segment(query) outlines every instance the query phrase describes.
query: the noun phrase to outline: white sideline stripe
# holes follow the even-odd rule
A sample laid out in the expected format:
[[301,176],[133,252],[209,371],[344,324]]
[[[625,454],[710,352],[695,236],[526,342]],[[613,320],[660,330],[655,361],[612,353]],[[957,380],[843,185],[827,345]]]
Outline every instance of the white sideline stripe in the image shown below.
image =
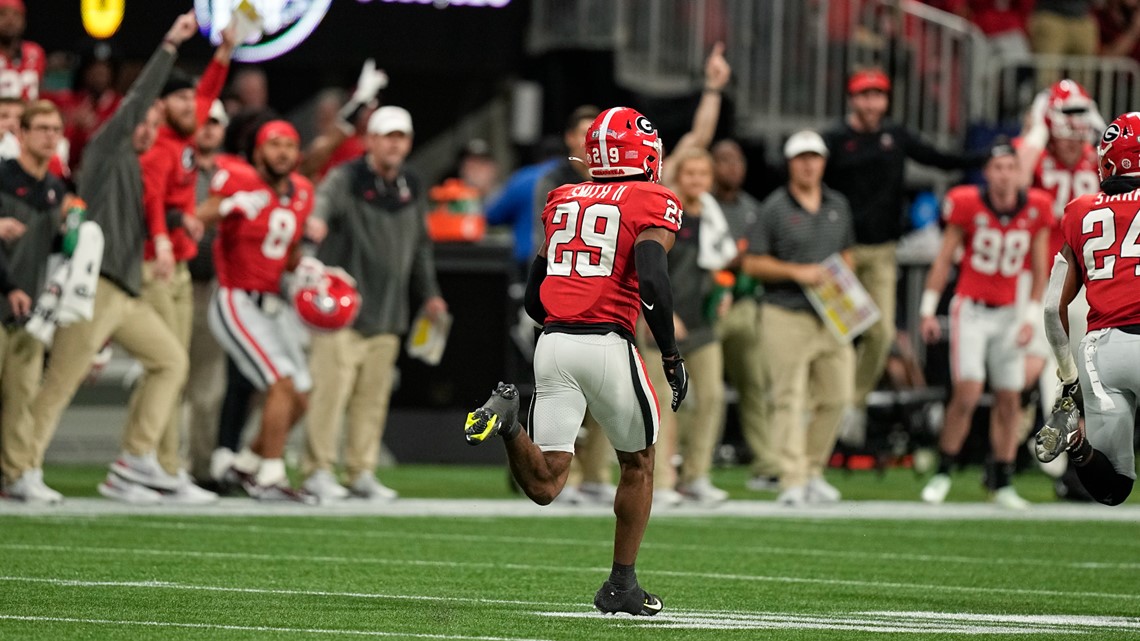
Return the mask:
[[[1000,557],[972,557],[968,556],[810,549],[772,546],[736,546],[732,550],[745,553],[826,558],[842,558],[894,562],[951,563],[985,565],[1019,565],[1040,567],[1040,559]],[[318,536],[350,536],[354,538],[408,538],[408,533],[372,530],[361,532],[319,528],[304,528],[252,525],[171,522],[167,521],[141,522],[107,518],[93,522],[100,525],[119,524],[128,527],[203,531],[216,530],[240,530],[252,533],[307,534]],[[468,542],[479,541],[532,546],[537,545],[560,545],[586,547],[611,548],[612,540],[603,540],[433,533],[417,533],[414,537],[418,540],[458,541]],[[1083,562],[1066,561],[1050,564],[1054,567],[1064,567],[1083,570],[1094,569],[1132,570],[1140,567],[1137,563]],[[700,545],[645,542],[641,549],[689,551],[705,551],[708,547]],[[92,523],[89,517],[75,517],[86,523]],[[956,534],[944,535],[947,538],[958,538]],[[52,520],[71,520],[67,516]],[[0,543],[0,548],[9,547]]]
[[327,635],[437,639],[446,639],[468,641],[550,641],[539,639],[529,639],[514,637],[472,636],[362,630],[349,630],[255,626],[153,621],[97,619],[0,614],[0,620],[53,623],[76,623],[94,625],[137,626],[167,628],[181,628],[260,632],[273,632]]
[[[95,498],[69,498],[59,505],[28,504],[16,501],[0,501],[0,515],[105,515],[109,514],[191,516],[363,516],[527,517],[612,517],[612,505],[552,506],[541,507],[522,499],[405,499],[384,503],[348,500],[315,507],[292,503],[268,504],[240,498],[224,498],[213,504],[202,506],[167,505],[137,506]],[[751,500],[732,500],[713,506],[683,504],[678,508],[655,510],[653,520],[699,517],[725,517],[778,519],[911,520],[937,521],[956,520],[1038,521],[1111,521],[1140,523],[1140,502],[1110,508],[1100,505],[1056,503],[1036,504],[1029,510],[1011,512],[990,503],[949,503],[933,506],[918,502],[890,501],[848,501],[830,505],[789,508],[771,501]]]
[[1080,615],[1005,615],[964,613],[883,611],[857,613],[862,615],[894,618],[903,616],[918,619],[948,619],[975,622],[1026,623],[1053,626],[1096,627],[1131,629],[1140,629],[1140,618],[1128,617],[1103,617]]

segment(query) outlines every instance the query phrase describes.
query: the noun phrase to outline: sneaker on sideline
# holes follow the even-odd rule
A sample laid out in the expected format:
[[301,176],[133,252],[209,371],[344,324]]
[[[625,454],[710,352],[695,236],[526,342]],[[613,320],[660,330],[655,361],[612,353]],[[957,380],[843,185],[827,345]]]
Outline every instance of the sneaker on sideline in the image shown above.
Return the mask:
[[175,490],[161,493],[163,503],[189,505],[204,505],[213,503],[219,500],[218,494],[198,486],[191,478],[188,472],[181,470],[178,475],[180,486]]
[[62,494],[44,484],[42,480],[42,469],[31,469],[26,471],[13,483],[4,487],[4,494],[7,498],[32,503],[57,504],[62,502],[63,498]]
[[352,496],[363,499],[373,501],[390,501],[398,498],[398,492],[386,486],[377,479],[375,474],[364,472],[359,474],[348,489]]
[[772,476],[756,475],[749,478],[745,484],[746,489],[756,492],[778,492],[780,488],[779,485],[779,480],[777,476]]
[[294,489],[285,483],[269,485],[246,484],[246,489],[250,496],[256,500],[267,502],[295,502],[307,505],[317,505],[321,501],[318,497],[303,490]]
[[605,505],[613,505],[616,498],[617,486],[608,483],[584,482],[578,486],[579,493],[586,499],[592,502]]
[[584,496],[576,486],[565,485],[559,495],[552,501],[552,505],[573,506],[586,503],[588,499]]
[[680,506],[684,501],[684,496],[675,490],[668,488],[654,488],[653,493],[653,507],[672,508]]
[[169,474],[163,470],[153,452],[140,456],[136,456],[123,452],[110,467],[111,471],[123,478],[155,490],[172,491],[179,489],[180,481],[178,476]]
[[822,504],[835,503],[841,501],[841,494],[839,490],[830,484],[823,477],[816,477],[808,480],[806,495],[806,500],[810,503]]
[[807,502],[807,485],[789,487],[783,490],[777,498],[777,502],[782,505],[790,507],[799,507],[803,505]]
[[702,503],[721,503],[728,499],[728,492],[714,486],[708,477],[702,477],[691,482],[678,485],[677,490],[684,498]]
[[596,593],[594,601],[595,607],[604,614],[626,613],[636,616],[653,616],[662,610],[663,604],[659,597],[647,592],[637,585],[628,590],[620,591],[607,580]]
[[1014,487],[1011,485],[997,489],[993,494],[993,499],[994,503],[1003,508],[1011,510],[1025,510],[1029,508],[1031,504],[1019,495],[1016,491]]
[[923,501],[929,504],[940,504],[944,502],[947,496],[952,484],[950,476],[945,474],[935,474],[924,487],[921,493],[921,497]]
[[233,464],[235,456],[234,452],[228,448],[223,448],[219,447],[212,452],[209,465],[210,477],[216,482],[223,484],[227,481],[227,474]]
[[109,472],[106,478],[97,488],[99,493],[106,498],[129,504],[142,505],[153,505],[162,502],[163,497],[160,492],[120,476],[113,472]]
[[347,499],[350,495],[350,491],[338,482],[335,476],[329,470],[317,470],[306,479],[301,486],[303,490],[318,497],[322,503]]

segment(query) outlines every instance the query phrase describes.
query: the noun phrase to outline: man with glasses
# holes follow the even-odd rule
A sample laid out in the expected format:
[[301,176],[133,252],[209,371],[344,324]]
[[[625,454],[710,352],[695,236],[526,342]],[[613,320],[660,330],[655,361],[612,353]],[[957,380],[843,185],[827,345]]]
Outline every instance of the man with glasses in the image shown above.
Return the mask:
[[0,240],[8,266],[7,278],[0,285],[0,322],[4,323],[0,331],[0,436],[3,454],[0,464],[4,478],[4,492],[8,497],[31,502],[58,503],[63,497],[43,483],[41,469],[30,462],[33,438],[27,429],[30,404],[38,389],[43,367],[44,345],[23,328],[32,307],[32,297],[38,293],[45,277],[47,261],[62,222],[62,202],[67,187],[47,169],[62,135],[63,123],[59,110],[49,101],[35,101],[28,106],[21,117],[18,133],[20,152],[17,157],[0,162]]

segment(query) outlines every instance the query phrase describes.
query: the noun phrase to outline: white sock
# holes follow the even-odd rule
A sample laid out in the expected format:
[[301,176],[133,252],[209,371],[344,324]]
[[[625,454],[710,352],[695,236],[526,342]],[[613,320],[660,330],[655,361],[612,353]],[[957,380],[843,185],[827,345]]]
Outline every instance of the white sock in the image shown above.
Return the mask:
[[257,472],[262,462],[262,458],[247,447],[235,456],[232,464],[237,470],[247,474],[252,474]]
[[256,476],[256,481],[257,485],[266,487],[283,484],[287,484],[287,478],[285,465],[283,459],[277,458],[275,459],[263,459]]

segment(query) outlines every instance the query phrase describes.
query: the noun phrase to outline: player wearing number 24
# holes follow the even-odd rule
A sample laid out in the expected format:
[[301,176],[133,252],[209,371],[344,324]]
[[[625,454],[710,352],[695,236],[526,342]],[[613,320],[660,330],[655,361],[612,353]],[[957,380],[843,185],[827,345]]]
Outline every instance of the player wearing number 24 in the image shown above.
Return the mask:
[[550,192],[542,217],[546,237],[530,270],[525,297],[526,312],[544,327],[534,355],[535,390],[526,431],[518,424],[519,400],[515,386],[501,383],[484,406],[470,413],[464,429],[467,442],[475,446],[496,435],[504,440],[512,472],[522,490],[535,502],[546,506],[558,496],[566,482],[577,436],[587,408],[601,426],[617,452],[621,473],[614,508],[617,519],[612,574],[595,595],[595,606],[604,613],[655,614],[662,609],[662,600],[639,587],[634,566],[652,504],[654,451],[660,420],[657,398],[633,339],[638,315],[643,315],[662,353],[662,364],[672,392],[671,408],[676,411],[686,394],[688,377],[675,340],[672,296],[666,256],[682,223],[678,197],[657,183],[661,175],[661,140],[649,120],[631,108],[615,107],[601,113],[586,132],[585,147],[591,182],[562,186]]
[[[920,308],[923,338],[931,343],[941,338],[941,325],[934,316],[956,252],[964,247],[955,294],[950,306],[950,347],[952,392],[939,442],[941,461],[939,470],[922,491],[923,501],[941,504],[950,488],[950,472],[968,434],[972,416],[988,379],[996,400],[991,416],[990,438],[993,458],[986,480],[996,502],[1004,507],[1022,508],[1027,505],[1010,484],[1021,419],[1020,395],[1025,383],[1024,353],[1042,309],[1041,302],[1046,278],[1049,231],[1052,222],[1051,200],[1045,191],[1019,189],[1018,160],[1013,148],[1006,139],[997,139],[984,168],[985,185],[955,187],[946,196],[944,211],[946,226],[942,247],[929,273]],[[1019,311],[1016,286],[1030,254],[1032,269],[1031,301]]]

